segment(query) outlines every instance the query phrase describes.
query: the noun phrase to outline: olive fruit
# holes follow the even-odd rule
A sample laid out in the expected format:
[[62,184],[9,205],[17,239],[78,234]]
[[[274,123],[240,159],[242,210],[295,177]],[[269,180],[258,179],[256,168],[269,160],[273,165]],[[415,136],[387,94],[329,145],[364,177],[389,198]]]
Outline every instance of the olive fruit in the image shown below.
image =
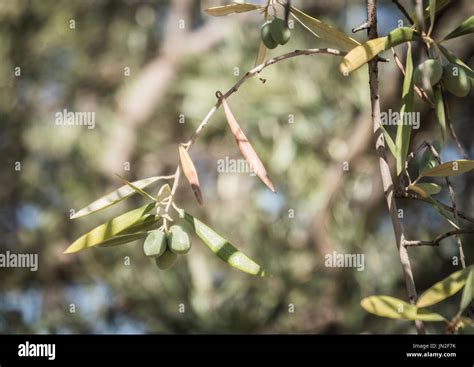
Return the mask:
[[155,258],[156,265],[157,265],[159,269],[164,270],[168,269],[172,266],[173,266],[177,259],[178,255],[168,249],[166,249],[164,253],[159,257]]
[[269,22],[264,23],[261,28],[261,38],[264,44],[268,49],[272,49],[277,48],[278,44],[273,38],[270,31],[271,21],[267,21]]
[[433,59],[429,59],[418,65],[414,73],[414,83],[420,86],[423,86],[423,73],[426,71],[431,86],[432,86],[439,82],[443,74],[443,68],[439,62],[439,61]]
[[170,231],[168,241],[168,246],[171,251],[177,254],[184,254],[189,251],[191,247],[191,243],[190,239],[188,235],[181,226],[175,225],[170,228]]
[[158,257],[162,255],[165,251],[167,247],[167,238],[165,233],[161,230],[152,230],[147,236],[144,242],[144,251],[146,256],[151,257]]
[[444,67],[443,79],[443,83],[447,90],[454,95],[458,97],[462,97],[466,96],[469,92],[471,88],[471,83],[468,76],[463,68],[456,64],[450,63]]
[[274,18],[271,22],[269,27],[271,36],[278,44],[283,45],[287,43],[290,38],[291,34],[291,32],[287,26],[287,25],[284,20],[278,18]]

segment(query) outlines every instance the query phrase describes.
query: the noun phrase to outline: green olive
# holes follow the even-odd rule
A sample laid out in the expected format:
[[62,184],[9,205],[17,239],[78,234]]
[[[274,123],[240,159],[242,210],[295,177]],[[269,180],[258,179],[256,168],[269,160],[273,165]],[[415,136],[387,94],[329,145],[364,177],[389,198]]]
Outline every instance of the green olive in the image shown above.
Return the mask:
[[267,48],[272,49],[277,48],[278,44],[273,38],[271,34],[270,28],[271,22],[269,21],[265,23],[264,23],[261,28],[261,38],[264,44]]
[[152,230],[147,236],[144,242],[144,252],[146,256],[151,257],[158,257],[162,255],[165,251],[167,247],[167,238],[165,233],[161,230]]
[[449,92],[458,97],[462,97],[466,96],[469,92],[471,88],[471,83],[468,76],[462,67],[456,64],[450,63],[444,67],[444,71],[442,80],[444,85]]
[[423,81],[423,73],[426,71],[431,86],[432,86],[439,82],[443,74],[443,68],[438,60],[429,59],[418,65],[415,70],[413,78],[414,78],[414,83],[420,86],[423,86],[422,79]]
[[159,257],[155,258],[156,265],[157,265],[159,269],[164,270],[168,269],[172,266],[173,266],[177,259],[178,255],[168,249],[166,249],[166,251]]
[[284,20],[277,18],[275,18],[270,24],[270,33],[272,37],[278,44],[283,45],[287,43],[290,38],[291,34],[290,30],[287,26]]
[[184,254],[189,251],[191,247],[191,243],[190,239],[188,235],[182,227],[177,225],[175,225],[170,228],[168,243],[169,249],[173,252],[177,254]]

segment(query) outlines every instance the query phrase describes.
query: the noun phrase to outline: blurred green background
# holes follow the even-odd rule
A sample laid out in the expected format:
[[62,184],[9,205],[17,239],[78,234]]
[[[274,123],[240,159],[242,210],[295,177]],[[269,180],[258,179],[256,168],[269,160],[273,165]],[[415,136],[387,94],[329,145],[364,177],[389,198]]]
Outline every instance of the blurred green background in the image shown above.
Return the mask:
[[[122,184],[113,173],[118,173],[130,180],[173,173],[178,162],[177,144],[186,141],[215,101],[215,91],[225,91],[253,66],[258,49],[261,14],[255,12],[220,18],[208,17],[202,9],[221,3],[217,1],[60,0],[0,0],[0,147],[2,188],[0,192],[0,252],[38,253],[39,270],[0,268],[0,333],[414,333],[412,322],[383,319],[367,314],[358,304],[365,295],[385,294],[406,299],[404,281],[384,200],[372,142],[367,73],[365,67],[346,79],[338,73],[338,59],[329,55],[303,56],[279,63],[263,71],[264,84],[254,77],[228,100],[236,117],[265,164],[279,193],[269,193],[257,178],[241,173],[217,173],[217,161],[226,157],[239,160],[240,156],[221,109],[212,117],[211,122],[190,151],[200,175],[205,204],[201,209],[196,204],[191,190],[182,179],[177,198],[178,204],[210,225],[267,269],[269,277],[259,278],[240,273],[219,260],[195,238],[192,250],[169,271],[162,272],[145,256],[139,242],[118,247],[89,250],[70,255],[62,254],[67,245],[89,229],[144,202],[138,196],[89,217],[69,221],[70,210],[81,208]],[[450,263],[457,250],[453,237],[439,247],[409,249],[419,292],[458,269]],[[365,20],[365,1],[294,1],[295,6],[348,32]],[[410,239],[429,239],[449,229],[445,220],[424,203],[399,201],[405,212],[403,222]],[[472,158],[473,92],[464,99],[449,97],[454,127]],[[393,62],[380,64],[382,110],[399,109],[402,77]],[[440,14],[434,35],[444,35],[474,11],[472,0],[454,1]],[[296,49],[325,45],[296,23],[289,43],[269,52],[270,57]],[[55,125],[55,113],[63,111],[95,111],[95,128]],[[324,267],[324,256],[333,252],[365,254],[365,269]],[[420,103],[416,105],[422,116],[421,129],[415,132],[413,147],[425,139],[439,139],[440,135],[433,112]],[[461,211],[473,213],[473,174],[467,174],[453,179]],[[384,36],[403,18],[391,1],[379,1],[379,33]],[[448,47],[472,67],[474,63],[474,43],[471,35],[450,41]],[[458,297],[440,305],[438,311],[450,317],[457,311]],[[442,155],[445,160],[461,158],[449,138]],[[468,264],[474,259],[473,236],[463,236]],[[443,324],[430,325],[428,332],[443,332]],[[438,198],[449,205],[446,188]],[[349,161],[349,171],[343,171],[344,162]],[[364,40],[362,31],[353,37]],[[400,57],[405,47],[398,47]]]

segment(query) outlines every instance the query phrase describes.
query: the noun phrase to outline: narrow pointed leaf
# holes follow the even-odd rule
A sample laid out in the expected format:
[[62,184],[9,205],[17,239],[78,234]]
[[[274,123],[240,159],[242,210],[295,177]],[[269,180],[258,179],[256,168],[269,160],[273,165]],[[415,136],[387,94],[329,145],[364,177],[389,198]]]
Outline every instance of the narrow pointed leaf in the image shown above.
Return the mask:
[[459,229],[460,229],[459,225],[458,225],[453,213],[452,213],[439,204],[438,203],[438,202],[430,197],[428,197],[427,200],[439,214],[445,218],[454,228]]
[[265,59],[267,49],[263,42],[264,41],[260,41],[258,54],[255,62],[255,66],[257,66],[263,63]]
[[474,78],[474,71],[453,53],[440,44],[437,44],[438,47],[443,54],[449,61],[449,62],[454,63],[462,67],[470,78]]
[[458,292],[463,288],[466,283],[469,273],[473,267],[471,265],[470,267],[454,272],[444,279],[436,283],[424,292],[419,298],[416,304],[419,308],[431,306],[438,303],[452,296]]
[[419,176],[426,177],[444,177],[453,176],[465,173],[470,171],[474,169],[474,160],[455,160],[457,161],[452,161],[441,164],[434,167],[430,169],[423,171]]
[[406,56],[405,75],[402,94],[402,104],[400,112],[400,120],[397,129],[396,141],[397,157],[397,176],[401,173],[405,166],[406,159],[409,149],[412,126],[404,121],[405,120],[404,116],[411,115],[413,108],[414,93],[413,88],[413,65],[411,53],[411,46],[409,43]]
[[[435,13],[436,14],[446,6],[449,4],[450,0],[437,0],[435,3],[434,11]],[[425,20],[426,19],[429,17],[431,17],[431,14],[433,10],[431,7],[431,1],[430,3],[424,10],[423,16]],[[416,15],[414,12],[411,16],[412,19],[416,19]]]
[[430,25],[428,35],[430,35],[433,29],[435,22],[437,6],[436,7],[437,0],[429,0],[429,7]]
[[199,180],[198,176],[197,171],[192,160],[187,151],[184,147],[180,145],[179,150],[180,159],[183,172],[187,179],[190,185],[199,204],[202,205],[203,201],[202,194],[200,188]]
[[63,253],[72,253],[96,246],[110,239],[130,227],[136,224],[150,211],[154,208],[155,204],[149,204],[121,215],[95,228],[82,236],[70,245]]
[[237,249],[225,239],[218,234],[206,225],[188,213],[185,213],[185,219],[187,223],[189,223],[196,235],[209,247],[211,251],[232,267],[249,274],[261,276],[265,276],[263,269],[255,262]]
[[444,37],[443,41],[454,38],[462,36],[467,34],[474,33],[474,15],[472,15],[468,18],[455,29],[451,32],[445,37]]
[[149,200],[154,201],[156,202],[156,198],[155,198],[134,184],[130,182],[124,178],[117,174],[116,174],[122,181],[137,193]]
[[434,101],[436,116],[439,125],[441,130],[443,142],[445,142],[446,132],[446,116],[443,99],[442,94],[442,90],[440,85],[437,85],[435,89],[434,90]]
[[300,23],[315,36],[344,51],[348,51],[361,44],[360,43],[332,26],[310,16],[297,8],[291,7],[290,9],[291,13],[299,23]]
[[380,125],[381,128],[384,136],[385,141],[389,149],[393,155],[395,158],[397,154],[396,146],[395,143],[390,135],[383,125]]
[[101,243],[98,247],[113,247],[129,243],[137,240],[144,239],[148,234],[148,232],[140,232],[132,234],[117,235],[106,241]]
[[385,317],[395,319],[417,320],[426,321],[448,321],[441,315],[430,312],[424,309],[421,309],[402,300],[388,296],[373,296],[364,298],[361,302],[361,306],[368,312],[381,317]]
[[460,313],[461,313],[469,306],[472,301],[474,297],[474,266],[469,266],[470,269],[468,277],[467,277],[462,296],[460,306]]
[[[127,198],[137,192],[128,185],[125,185],[112,192],[93,202],[86,207],[80,210],[73,215],[70,219],[74,219],[88,215],[111,206]],[[157,181],[163,177],[157,176],[132,182],[133,185],[138,188],[142,189]]]
[[268,176],[265,168],[263,164],[242,130],[237,122],[228,105],[224,97],[222,97],[222,103],[228,124],[241,152],[242,156],[246,159],[255,173],[268,188],[273,192],[275,192],[274,186]]
[[261,8],[261,6],[253,4],[234,3],[229,5],[219,6],[213,7],[205,9],[206,13],[213,16],[224,16],[235,13],[239,13],[251,11]]
[[[435,167],[438,163],[433,154],[430,148],[426,148],[420,160],[419,169],[420,173],[424,171],[432,168]],[[438,153],[441,153],[442,147],[440,142],[438,141],[433,141],[432,144]]]

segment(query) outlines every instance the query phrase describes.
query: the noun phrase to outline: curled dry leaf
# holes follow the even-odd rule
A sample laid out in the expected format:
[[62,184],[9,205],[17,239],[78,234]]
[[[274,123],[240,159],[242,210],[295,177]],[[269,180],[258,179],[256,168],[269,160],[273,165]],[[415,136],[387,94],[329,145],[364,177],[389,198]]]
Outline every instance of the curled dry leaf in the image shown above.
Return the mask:
[[203,201],[202,194],[200,188],[199,181],[196,169],[189,154],[185,148],[180,144],[179,149],[180,160],[183,172],[191,186],[193,190],[195,196],[199,204],[202,205]]
[[228,123],[232,133],[237,143],[242,155],[248,162],[255,173],[269,189],[273,192],[275,192],[274,186],[268,176],[265,168],[263,164],[234,117],[224,97],[220,95],[221,100]]

